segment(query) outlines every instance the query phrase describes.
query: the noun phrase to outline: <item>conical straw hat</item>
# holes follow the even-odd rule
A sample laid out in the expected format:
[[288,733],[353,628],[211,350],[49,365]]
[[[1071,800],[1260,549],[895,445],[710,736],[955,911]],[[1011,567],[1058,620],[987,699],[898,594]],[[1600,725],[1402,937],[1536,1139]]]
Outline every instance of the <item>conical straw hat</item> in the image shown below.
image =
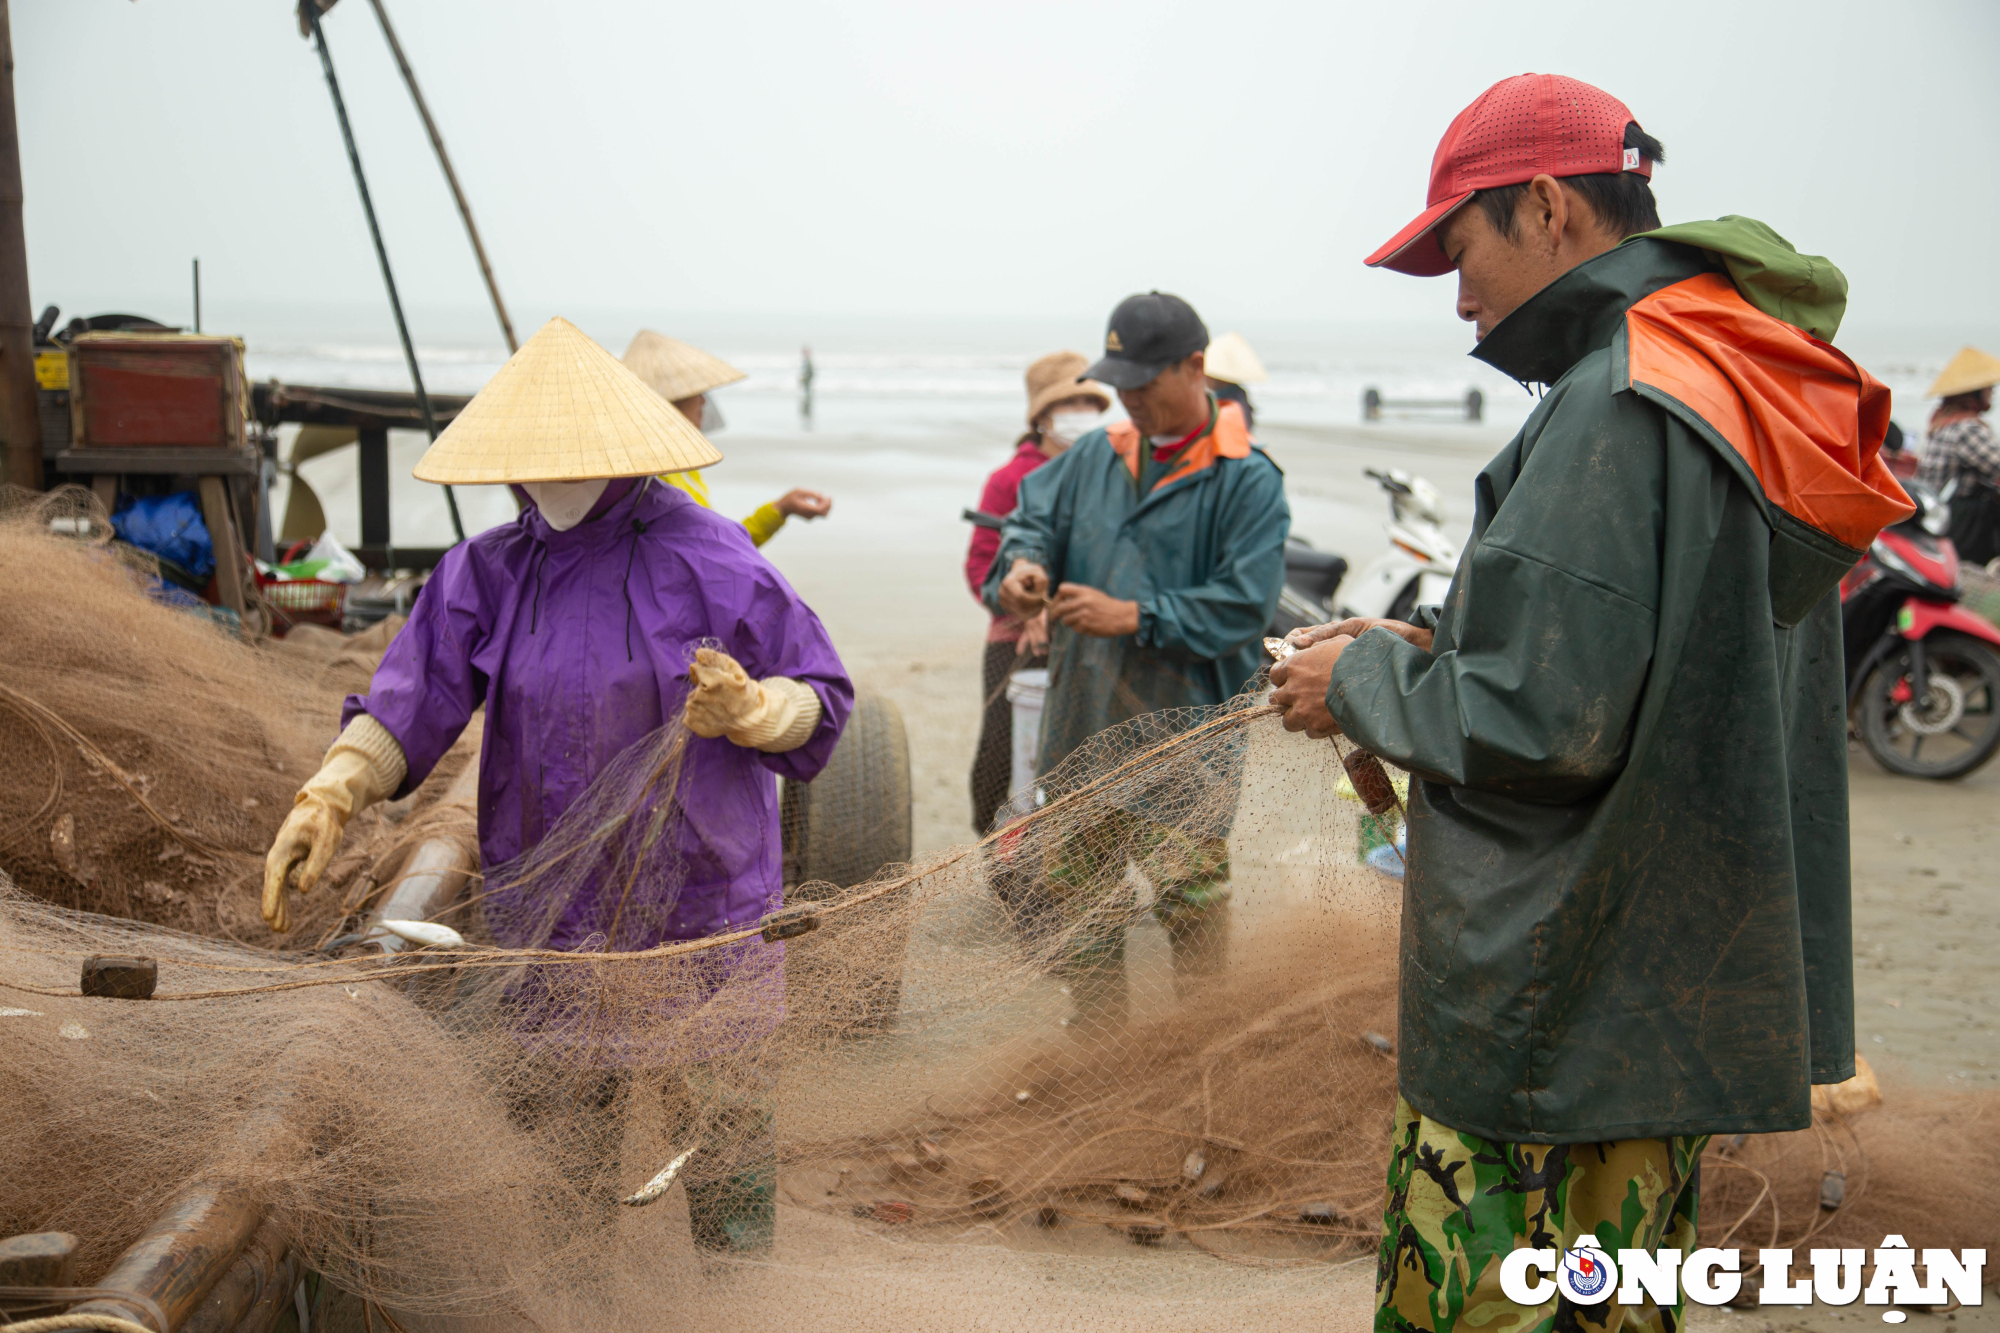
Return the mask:
[[1265,368],[1245,338],[1231,330],[1214,339],[1206,349],[1205,360],[1205,373],[1212,378],[1239,385],[1265,382],[1268,378]]
[[700,349],[650,330],[641,330],[632,340],[622,359],[626,367],[669,402],[680,401],[747,378],[745,373]]
[[1946,366],[1927,392],[1928,397],[1949,397],[2000,384],[2000,359],[1970,346],[1965,346]]
[[490,484],[641,476],[695,469],[718,463],[722,457],[689,421],[609,353],[567,321],[555,317],[518,350],[429,447],[413,471],[416,479],[437,483]]

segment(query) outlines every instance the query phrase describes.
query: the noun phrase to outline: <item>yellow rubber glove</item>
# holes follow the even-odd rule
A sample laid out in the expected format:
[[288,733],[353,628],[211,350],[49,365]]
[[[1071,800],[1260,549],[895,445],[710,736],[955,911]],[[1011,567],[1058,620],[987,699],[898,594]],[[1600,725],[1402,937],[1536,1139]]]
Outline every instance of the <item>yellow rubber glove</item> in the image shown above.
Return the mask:
[[329,750],[319,771],[297,793],[293,810],[282,825],[267,856],[261,913],[272,930],[282,934],[290,929],[285,883],[294,865],[304,862],[297,873],[297,891],[303,896],[317,884],[337,850],[345,824],[362,809],[393,794],[407,773],[406,757],[393,734],[365,712],[356,716]]
[[802,682],[782,676],[752,681],[740,664],[726,653],[706,648],[698,650],[690,673],[695,687],[687,702],[683,719],[690,730],[703,738],[725,737],[735,744],[769,753],[783,753],[804,744],[818,725],[822,711],[817,693]]

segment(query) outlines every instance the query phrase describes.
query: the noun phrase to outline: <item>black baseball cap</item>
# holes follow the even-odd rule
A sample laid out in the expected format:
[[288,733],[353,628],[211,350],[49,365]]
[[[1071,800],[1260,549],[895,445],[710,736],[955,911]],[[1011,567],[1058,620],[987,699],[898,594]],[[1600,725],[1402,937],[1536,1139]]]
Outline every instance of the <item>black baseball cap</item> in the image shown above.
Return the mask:
[[1167,367],[1207,348],[1210,334],[1192,306],[1180,297],[1156,291],[1127,297],[1114,310],[1108,323],[1103,357],[1081,376],[1122,389],[1137,389],[1152,381]]

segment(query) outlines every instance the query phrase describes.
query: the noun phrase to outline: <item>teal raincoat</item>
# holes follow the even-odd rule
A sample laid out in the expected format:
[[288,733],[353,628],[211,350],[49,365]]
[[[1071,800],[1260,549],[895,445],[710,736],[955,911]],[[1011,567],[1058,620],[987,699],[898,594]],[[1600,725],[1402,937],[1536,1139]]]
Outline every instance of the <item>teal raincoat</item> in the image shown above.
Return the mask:
[[1044,775],[1096,731],[1138,716],[1170,708],[1220,703],[1237,693],[1265,662],[1260,644],[1280,596],[1289,515],[1281,472],[1251,440],[1237,404],[1223,403],[1208,432],[1184,448],[1149,492],[1141,495],[1139,478],[1146,473],[1143,443],[1129,421],[1087,434],[1068,451],[1022,479],[1019,506],[1009,517],[982,593],[987,606],[998,610],[998,585],[1018,557],[1044,565],[1053,583],[1076,582],[1140,604],[1140,625],[1136,635],[1097,639],[1051,624],[1050,673],[1036,768]]

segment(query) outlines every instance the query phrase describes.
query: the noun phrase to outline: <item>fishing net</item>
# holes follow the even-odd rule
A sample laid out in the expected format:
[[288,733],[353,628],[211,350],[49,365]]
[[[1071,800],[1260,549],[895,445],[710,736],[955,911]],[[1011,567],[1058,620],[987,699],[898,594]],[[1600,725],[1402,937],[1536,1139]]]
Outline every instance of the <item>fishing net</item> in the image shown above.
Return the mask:
[[[0,779],[0,985],[0,1234],[64,1229],[84,1238],[77,1275],[90,1281],[190,1187],[218,1182],[251,1195],[329,1292],[317,1322],[331,1328],[773,1327],[1230,1328],[1277,1318],[1359,1328],[1366,1322],[1394,1086],[1397,787],[1379,770],[1347,771],[1337,747],[1284,732],[1254,690],[1221,707],[1148,715],[1096,735],[1017,803],[1015,820],[982,841],[910,864],[907,802],[893,809],[902,735],[878,701],[840,764],[861,781],[787,789],[788,867],[822,867],[746,930],[644,950],[676,908],[700,848],[674,797],[686,736],[673,724],[626,750],[527,856],[488,868],[440,912],[465,943],[384,954],[362,927],[421,847],[470,836],[465,746],[410,799],[365,815],[289,936],[265,933],[254,904],[262,853],[295,789],[335,733],[338,696],[371,660],[353,641],[248,646],[146,596],[146,571],[101,542],[49,536],[46,507],[0,525],[0,613],[8,622],[0,726],[16,762]],[[1799,1134],[1716,1145],[1703,1235],[1874,1245],[1891,1229],[1919,1244],[1984,1245],[2000,1226],[1987,1102],[1893,1102]],[[138,953],[158,961],[158,991],[147,1001],[78,996],[84,959]],[[1845,1203],[1819,1209],[1825,1174],[1844,1164]],[[143,888],[157,878],[180,896],[160,905]]]
[[[346,691],[364,688],[399,621],[350,638],[310,628],[252,650],[217,628],[202,604],[163,583],[150,556],[113,540],[106,512],[88,489],[70,486],[48,494],[0,489],[0,754],[8,757],[0,793],[0,862],[27,893],[59,905],[264,946],[283,942],[265,929],[258,908],[263,856],[298,787],[320,765]],[[331,879],[376,887],[394,875],[394,861],[433,830],[405,824],[413,811],[429,809],[475,751],[471,742],[449,757],[414,798],[363,812]],[[354,904],[324,893],[304,902],[309,929],[337,923]],[[436,816],[469,838],[471,814],[460,806]]]

